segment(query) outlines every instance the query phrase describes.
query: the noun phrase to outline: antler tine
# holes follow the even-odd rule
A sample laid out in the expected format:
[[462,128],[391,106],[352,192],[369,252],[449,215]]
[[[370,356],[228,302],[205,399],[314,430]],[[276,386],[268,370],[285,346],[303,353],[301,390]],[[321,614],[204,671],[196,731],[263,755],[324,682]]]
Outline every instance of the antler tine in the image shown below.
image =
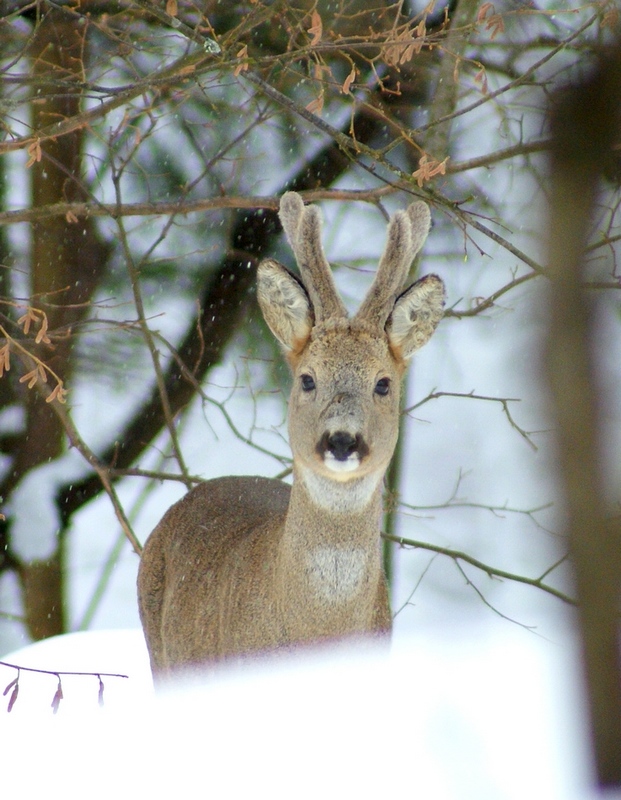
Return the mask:
[[397,296],[406,278],[410,265],[423,244],[429,231],[431,220],[429,209],[425,202],[420,201],[411,204],[406,211],[397,211],[391,219],[388,228],[386,245],[380,261],[375,279],[356,315],[357,320],[362,320],[380,328],[384,326]]
[[287,192],[281,198],[279,212],[279,217],[288,240],[292,249],[295,254],[297,243],[299,226],[304,210],[304,204],[300,195],[294,192]]
[[410,221],[412,240],[412,252],[409,266],[424,244],[431,228],[431,216],[428,204],[422,201],[418,201],[413,203],[407,208],[406,213]]
[[301,198],[296,192],[287,192],[281,199],[279,216],[297,261],[304,284],[312,302],[316,323],[332,318],[347,317],[347,312],[336,290],[330,266],[324,254],[321,242],[321,215],[318,208],[311,206],[305,207]]

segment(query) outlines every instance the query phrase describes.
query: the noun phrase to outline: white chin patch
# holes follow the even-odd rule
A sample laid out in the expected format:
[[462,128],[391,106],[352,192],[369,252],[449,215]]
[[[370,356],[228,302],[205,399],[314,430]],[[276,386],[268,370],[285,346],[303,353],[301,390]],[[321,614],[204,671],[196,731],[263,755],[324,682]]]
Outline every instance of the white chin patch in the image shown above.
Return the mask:
[[337,473],[347,473],[355,471],[360,467],[360,460],[358,454],[354,453],[345,460],[336,459],[328,450],[324,455],[324,465],[331,471]]

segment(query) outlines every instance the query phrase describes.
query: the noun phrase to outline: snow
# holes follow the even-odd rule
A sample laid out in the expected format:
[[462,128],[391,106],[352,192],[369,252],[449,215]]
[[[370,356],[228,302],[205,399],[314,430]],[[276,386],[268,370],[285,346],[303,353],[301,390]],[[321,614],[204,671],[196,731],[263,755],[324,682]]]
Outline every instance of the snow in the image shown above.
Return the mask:
[[58,507],[56,501],[58,490],[68,482],[75,481],[89,473],[89,466],[81,455],[74,450],[69,450],[62,457],[36,467],[27,472],[11,495],[5,509],[13,519],[11,542],[12,549],[19,558],[26,562],[33,560],[49,558],[57,549],[57,535],[61,526]]
[[[104,710],[108,713],[131,708],[152,694],[151,674],[142,632],[136,629],[77,632],[42,640],[2,657],[3,662],[41,670],[123,675],[128,677],[101,677],[104,684]],[[57,676],[22,670],[19,677],[19,693],[9,717],[1,708],[2,720],[0,730],[20,718],[30,724],[47,716],[57,687]],[[99,685],[97,678],[89,674],[62,677],[63,699],[59,707],[58,718],[66,718],[77,714],[97,714],[99,707],[98,697]],[[16,669],[0,665],[0,689],[4,689],[16,676]],[[3,706],[8,705],[9,693]]]
[[[12,799],[48,796],[61,786],[63,798],[214,796],[220,798],[266,797],[275,798],[355,797],[428,798],[435,800],[522,800],[526,797],[544,797],[548,800],[589,800],[596,796],[589,784],[589,764],[579,736],[583,725],[572,648],[559,648],[537,636],[523,638],[515,627],[505,626],[501,632],[455,630],[451,637],[428,630],[398,642],[390,654],[346,646],[293,659],[267,659],[254,668],[233,667],[192,683],[178,683],[155,697],[152,692],[141,631],[113,631],[70,634],[30,646],[3,659],[15,663],[44,665],[48,669],[94,669],[128,673],[129,679],[105,678],[105,705],[98,707],[96,678],[63,677],[64,696],[56,716],[49,709],[57,678],[22,672],[23,689],[10,715],[0,711],[0,737],[4,761],[3,796]],[[0,686],[12,680],[15,672],[0,666]]]
[[16,405],[6,407],[0,411],[0,432],[4,434],[7,433],[14,433],[23,429],[25,422],[25,415],[23,407]]

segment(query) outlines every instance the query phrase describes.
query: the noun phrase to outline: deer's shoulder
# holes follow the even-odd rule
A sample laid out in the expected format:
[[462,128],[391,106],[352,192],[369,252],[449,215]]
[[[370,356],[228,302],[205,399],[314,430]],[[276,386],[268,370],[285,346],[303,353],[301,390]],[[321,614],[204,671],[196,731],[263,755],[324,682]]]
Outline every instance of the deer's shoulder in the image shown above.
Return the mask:
[[285,514],[289,503],[291,487],[282,481],[258,476],[227,476],[203,482],[197,485],[169,509],[164,516],[158,528],[171,531],[190,531],[199,536],[207,531],[223,534],[229,531],[242,531],[250,525],[257,527],[263,523]]

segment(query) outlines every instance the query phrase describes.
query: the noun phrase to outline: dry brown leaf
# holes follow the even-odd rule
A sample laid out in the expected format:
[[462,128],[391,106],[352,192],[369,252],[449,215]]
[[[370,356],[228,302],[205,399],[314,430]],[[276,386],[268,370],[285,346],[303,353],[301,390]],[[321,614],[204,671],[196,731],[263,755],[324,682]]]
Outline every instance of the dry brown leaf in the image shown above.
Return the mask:
[[503,19],[499,14],[495,14],[487,20],[486,26],[486,30],[491,30],[491,39],[494,40],[496,36],[500,33],[504,32],[505,28]]
[[477,73],[474,77],[475,82],[481,85],[481,90],[484,94],[488,94],[488,85],[485,67],[481,67]]
[[37,382],[39,375],[38,369],[36,368],[19,378],[19,383],[23,383],[28,382],[28,389],[33,388]]
[[58,710],[59,705],[64,696],[63,694],[61,680],[58,676],[58,684],[57,689],[53,698],[51,705],[54,714],[56,714]]
[[33,308],[28,307],[25,314],[20,317],[17,321],[18,325],[22,326],[24,334],[26,335],[30,332],[30,327],[33,322],[37,322],[38,317]]
[[600,26],[602,28],[609,27],[615,29],[619,24],[621,17],[621,13],[618,8],[611,8],[610,10],[606,11],[603,15]]
[[46,314],[42,314],[40,328],[35,338],[35,343],[39,344],[42,342],[49,344],[50,340],[47,335],[48,326],[48,322]]
[[248,63],[246,59],[248,54],[247,45],[245,45],[237,52],[236,56],[238,59],[242,59],[239,64],[235,67],[234,74],[236,78],[243,71],[247,71],[249,67]]
[[3,693],[4,697],[12,688],[12,692],[7,706],[7,712],[11,712],[14,705],[17,699],[19,691],[19,672],[18,677],[13,680],[5,689]]
[[492,11],[493,14],[495,10],[493,3],[489,2],[485,2],[480,8],[477,14],[477,22],[480,23],[486,18],[488,11]]
[[306,110],[307,110],[314,114],[320,114],[323,109],[324,103],[323,93],[306,105]]
[[0,350],[0,379],[4,373],[10,371],[10,346],[7,342]]
[[35,140],[27,149],[27,154],[30,156],[26,164],[26,168],[30,168],[35,162],[40,162],[42,158],[42,153],[41,146],[39,140]]
[[62,404],[66,403],[67,390],[64,389],[61,381],[59,381],[54,389],[50,393],[46,399],[46,403],[50,403],[56,400]]
[[438,175],[444,175],[446,172],[446,165],[448,157],[440,162],[435,159],[430,158],[427,153],[424,153],[419,160],[419,168],[411,176],[416,179],[419,188],[422,188],[423,184]]
[[392,37],[392,40],[384,47],[383,56],[385,61],[388,66],[398,66],[406,63],[411,59],[414,54],[419,54],[425,42],[424,36],[418,37],[415,35],[416,31],[412,31],[406,26],[401,32]]
[[352,70],[346,78],[341,88],[341,92],[344,94],[349,94],[351,86],[356,76],[356,68],[352,66]]
[[321,40],[323,30],[321,17],[316,9],[312,12],[311,19],[311,26],[307,31],[312,37],[310,44],[315,47]]

